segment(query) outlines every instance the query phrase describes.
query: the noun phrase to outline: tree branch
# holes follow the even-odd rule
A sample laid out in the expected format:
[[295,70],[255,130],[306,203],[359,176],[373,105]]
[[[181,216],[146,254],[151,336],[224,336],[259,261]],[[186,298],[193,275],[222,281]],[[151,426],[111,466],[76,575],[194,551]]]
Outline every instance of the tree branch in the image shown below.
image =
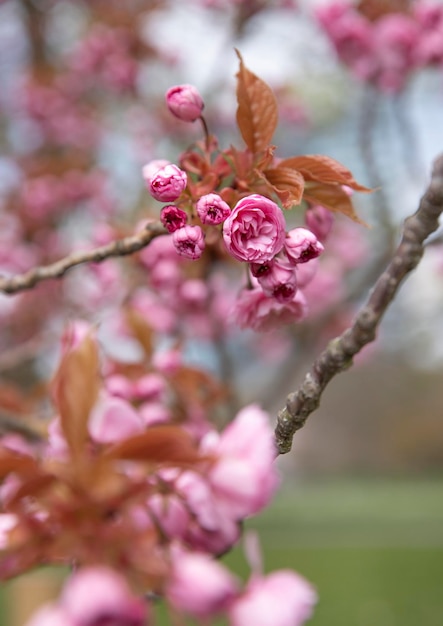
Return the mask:
[[298,390],[288,395],[285,408],[278,413],[277,424],[275,432],[277,447],[280,454],[285,454],[291,450],[293,436],[297,430],[303,427],[309,415],[318,408],[323,391],[332,378],[352,365],[352,358],[367,344],[375,339],[377,329],[386,310],[393,300],[402,281],[418,264],[424,252],[424,243],[427,237],[438,228],[439,217],[443,210],[443,154],[434,163],[430,184],[420,202],[417,212],[405,220],[401,242],[388,266],[378,279],[365,306],[358,313],[352,326],[345,331],[339,337],[334,339],[316,360]]
[[52,264],[33,268],[25,273],[8,278],[0,277],[0,292],[11,294],[30,289],[40,282],[45,280],[62,277],[71,268],[81,264],[93,262],[98,263],[108,258],[128,255],[136,252],[147,246],[154,238],[167,232],[160,222],[152,222],[147,225],[145,229],[135,234],[110,243],[95,249],[76,252]]

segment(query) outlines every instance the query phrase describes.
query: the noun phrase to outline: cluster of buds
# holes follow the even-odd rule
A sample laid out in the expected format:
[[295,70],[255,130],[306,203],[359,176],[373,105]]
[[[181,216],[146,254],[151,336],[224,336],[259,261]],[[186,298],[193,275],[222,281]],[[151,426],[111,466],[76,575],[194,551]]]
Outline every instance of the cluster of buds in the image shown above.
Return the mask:
[[[210,192],[200,194],[201,187],[193,179],[193,159],[185,154],[182,167],[164,160],[151,161],[144,166],[143,175],[146,186],[153,198],[161,202],[173,203],[162,207],[160,214],[161,221],[171,236],[174,247],[180,256],[193,260],[200,259],[204,252],[208,238],[212,247],[219,246],[233,259],[247,264],[249,270],[247,292],[240,294],[236,307],[235,316],[241,327],[249,326],[259,331],[283,319],[287,321],[299,320],[306,316],[307,306],[298,284],[305,285],[313,276],[315,272],[300,272],[300,266],[317,258],[323,250],[323,245],[309,227],[298,227],[287,231],[283,209],[272,199],[260,193],[235,192],[232,186],[223,187],[220,183],[221,175],[208,177],[211,190],[204,180],[203,190]],[[196,88],[190,85],[183,85],[170,88],[166,95],[166,102],[171,112],[183,121],[193,122],[200,118],[206,128],[202,115],[204,103]],[[254,317],[250,311],[252,301],[254,310],[267,308],[271,315]],[[210,145],[212,139],[207,136],[206,145]]]
[[379,3],[384,10],[374,12],[369,9],[376,3],[362,2],[357,6],[344,0],[339,0],[318,8],[317,15],[319,22],[331,41],[341,62],[345,64],[357,78],[372,84],[382,91],[390,93],[396,93],[402,90],[413,71],[424,67],[443,66],[443,8],[441,4],[418,1],[401,11],[394,6],[391,11],[388,3]]

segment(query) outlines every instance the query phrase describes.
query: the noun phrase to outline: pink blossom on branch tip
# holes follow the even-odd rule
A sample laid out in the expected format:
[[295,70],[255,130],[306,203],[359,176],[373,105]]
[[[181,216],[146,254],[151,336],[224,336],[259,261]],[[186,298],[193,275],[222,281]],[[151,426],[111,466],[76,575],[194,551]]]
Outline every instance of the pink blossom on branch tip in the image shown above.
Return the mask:
[[183,85],[172,86],[167,92],[165,97],[167,105],[171,113],[179,119],[188,122],[193,122],[201,116],[204,106],[203,100],[199,92],[193,85],[187,84],[181,84]]

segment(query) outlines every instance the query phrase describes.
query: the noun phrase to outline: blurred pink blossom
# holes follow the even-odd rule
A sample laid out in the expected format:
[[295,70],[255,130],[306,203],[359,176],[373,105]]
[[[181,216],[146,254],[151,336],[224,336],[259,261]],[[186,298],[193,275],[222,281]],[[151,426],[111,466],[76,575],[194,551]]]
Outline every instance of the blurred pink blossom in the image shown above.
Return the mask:
[[301,576],[290,570],[280,570],[263,577],[259,576],[253,577],[247,586],[243,594],[234,601],[228,611],[230,626],[276,626],[301,626],[311,617],[313,608],[317,600],[317,594],[310,584]]
[[172,574],[166,589],[166,600],[178,611],[202,619],[211,618],[227,608],[237,592],[238,584],[234,576],[223,565],[204,553],[192,552],[187,552],[177,547],[172,553]]

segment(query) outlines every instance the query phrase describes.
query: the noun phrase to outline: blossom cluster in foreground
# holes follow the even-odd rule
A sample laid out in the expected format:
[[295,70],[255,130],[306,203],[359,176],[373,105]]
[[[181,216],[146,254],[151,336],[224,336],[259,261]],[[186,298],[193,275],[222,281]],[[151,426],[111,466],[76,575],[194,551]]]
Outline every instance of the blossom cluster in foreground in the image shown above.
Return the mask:
[[[216,558],[234,546],[241,536],[243,520],[267,507],[279,484],[275,462],[276,452],[268,415],[255,405],[244,407],[220,434],[209,423],[199,436],[184,420],[181,425],[171,422],[147,423],[138,404],[125,399],[110,369],[99,367],[98,347],[93,330],[78,323],[65,335],[62,360],[52,384],[52,395],[57,413],[49,426],[47,442],[32,446],[5,437],[0,450],[1,468],[4,480],[1,491],[0,540],[1,550],[0,575],[3,580],[43,563],[76,566],[58,602],[42,607],[27,626],[98,626],[117,623],[121,626],[137,626],[149,623],[154,598],[162,597],[172,612],[204,622],[222,614],[235,626],[252,622],[285,626],[303,623],[310,615],[317,595],[308,583],[294,572],[284,571],[265,576],[256,572],[245,586]],[[139,398],[160,392],[159,382],[142,377],[131,384]],[[277,620],[274,605],[282,600]]]

